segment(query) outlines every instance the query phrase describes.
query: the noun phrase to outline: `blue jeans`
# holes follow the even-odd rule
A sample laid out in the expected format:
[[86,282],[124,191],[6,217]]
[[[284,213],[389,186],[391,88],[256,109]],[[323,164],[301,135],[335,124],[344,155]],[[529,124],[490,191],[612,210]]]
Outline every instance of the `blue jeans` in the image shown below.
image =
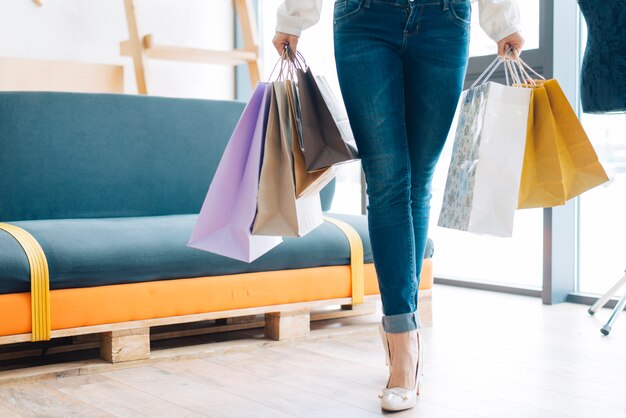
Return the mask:
[[429,218],[432,176],[448,134],[462,87],[468,59],[471,8],[470,0],[336,0],[334,15],[334,37],[336,62],[341,89],[350,121],[360,153],[367,184],[369,231],[383,307],[383,326],[385,331],[395,333],[410,331],[420,327],[417,311],[417,298],[422,261],[426,243]]

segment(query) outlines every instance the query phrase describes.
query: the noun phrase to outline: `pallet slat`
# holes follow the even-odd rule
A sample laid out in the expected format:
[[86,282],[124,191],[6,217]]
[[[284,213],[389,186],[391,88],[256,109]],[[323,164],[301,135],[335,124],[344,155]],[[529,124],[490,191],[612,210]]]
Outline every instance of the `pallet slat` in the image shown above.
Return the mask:
[[[306,337],[310,330],[310,322],[372,314],[376,312],[379,295],[366,296],[364,304],[350,305],[351,298],[347,298],[260,307],[183,316],[135,321],[52,331],[52,338],[71,337],[72,344],[34,348],[29,344],[21,344],[17,350],[0,353],[0,360],[6,360],[91,349],[100,347],[102,359],[114,363],[150,358],[150,341],[196,336],[229,331],[239,331],[265,327],[265,336],[272,340],[281,341]],[[423,327],[432,327],[432,290],[421,290],[419,294],[419,315]],[[30,341],[30,334],[22,334],[18,336],[0,337],[0,344]]]

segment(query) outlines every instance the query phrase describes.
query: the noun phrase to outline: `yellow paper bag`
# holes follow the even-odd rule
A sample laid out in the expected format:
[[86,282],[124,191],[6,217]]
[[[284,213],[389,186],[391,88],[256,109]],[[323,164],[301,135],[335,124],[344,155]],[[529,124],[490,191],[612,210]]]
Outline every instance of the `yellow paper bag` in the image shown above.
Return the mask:
[[596,153],[579,120],[557,81],[553,79],[545,81],[539,80],[533,88],[525,153],[518,203],[518,208],[552,207],[564,204],[568,200],[607,181],[608,177],[599,161]]
[[526,144],[518,202],[518,208],[526,208],[549,207],[565,204],[565,195],[554,120],[546,91],[542,84],[533,88],[530,105]]
[[592,145],[574,111],[556,80],[548,80],[543,83],[549,100],[555,124],[559,154],[563,176],[563,184],[566,201],[607,181],[608,177],[600,162]]

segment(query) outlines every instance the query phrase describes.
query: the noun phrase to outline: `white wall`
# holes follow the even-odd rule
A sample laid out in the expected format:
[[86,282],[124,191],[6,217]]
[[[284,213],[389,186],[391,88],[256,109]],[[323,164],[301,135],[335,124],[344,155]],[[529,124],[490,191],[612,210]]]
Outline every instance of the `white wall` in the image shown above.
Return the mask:
[[[298,43],[298,49],[304,56],[313,73],[324,75],[336,95],[340,96],[339,86],[335,64],[333,40],[333,1],[325,0],[323,4],[319,23],[304,31]],[[260,0],[260,16],[262,20],[259,42],[263,58],[263,71],[262,78],[268,78],[279,57],[271,42],[275,33],[276,19],[276,11],[282,0]],[[276,78],[276,72],[272,77]]]
[[[128,38],[123,0],[43,0],[43,7],[37,7],[32,0],[0,0],[0,56],[89,62],[125,65],[126,93],[136,93],[136,83],[131,59],[119,56],[119,43]],[[139,29],[141,36],[150,32],[155,35],[155,41],[162,44],[227,50],[233,48],[233,13],[231,0],[136,0]],[[229,99],[234,97],[234,72],[232,67],[150,60],[147,68],[149,94],[178,97]]]

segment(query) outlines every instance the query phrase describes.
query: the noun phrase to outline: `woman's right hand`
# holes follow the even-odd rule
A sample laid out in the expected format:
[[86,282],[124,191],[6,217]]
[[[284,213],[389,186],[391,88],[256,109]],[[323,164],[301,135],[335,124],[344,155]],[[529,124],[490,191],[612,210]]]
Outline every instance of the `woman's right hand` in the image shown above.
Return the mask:
[[284,51],[285,45],[289,45],[289,47],[294,54],[295,54],[297,50],[298,36],[281,32],[276,32],[275,36],[272,41],[279,55],[282,55],[283,51]]
[[524,39],[518,31],[504,38],[497,42],[498,50],[498,57],[503,57],[507,52],[511,47],[513,50],[513,54],[516,58],[520,54],[525,43]]

